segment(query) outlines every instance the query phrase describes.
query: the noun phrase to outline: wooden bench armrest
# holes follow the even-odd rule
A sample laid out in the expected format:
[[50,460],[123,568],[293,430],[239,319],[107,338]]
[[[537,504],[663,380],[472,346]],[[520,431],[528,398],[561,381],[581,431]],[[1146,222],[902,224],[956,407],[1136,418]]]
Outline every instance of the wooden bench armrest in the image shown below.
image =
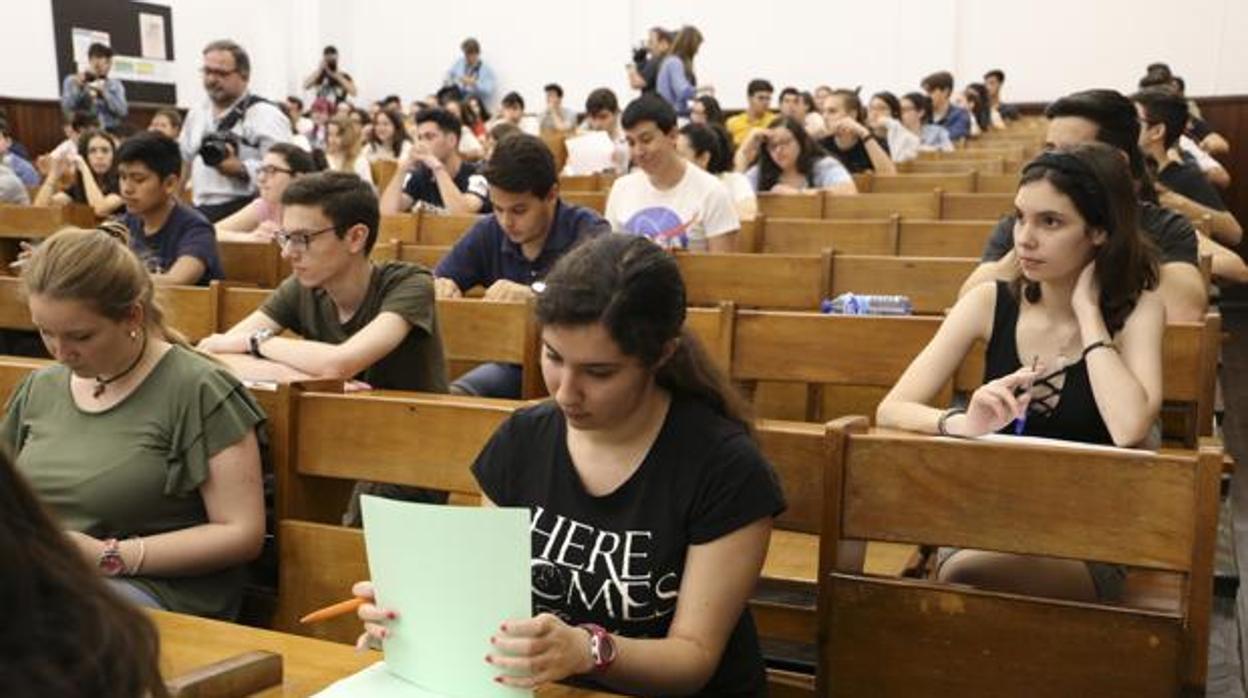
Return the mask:
[[1222,473],[1229,475],[1234,473],[1237,465],[1229,452],[1225,450],[1225,445],[1221,438],[1216,436],[1199,436],[1197,446],[1198,450],[1205,447],[1212,447],[1223,451],[1222,464]]
[[273,652],[256,650],[244,653],[202,667],[168,681],[167,687],[171,696],[177,698],[241,698],[283,684],[283,659],[281,655]]

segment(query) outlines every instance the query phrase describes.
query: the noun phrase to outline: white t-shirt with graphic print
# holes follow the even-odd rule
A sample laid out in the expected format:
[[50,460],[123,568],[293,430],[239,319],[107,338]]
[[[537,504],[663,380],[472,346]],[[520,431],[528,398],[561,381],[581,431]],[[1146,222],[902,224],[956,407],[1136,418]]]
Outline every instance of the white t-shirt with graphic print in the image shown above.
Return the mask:
[[719,179],[693,165],[684,164],[685,174],[677,184],[669,189],[661,190],[653,186],[645,172],[638,171],[616,178],[607,199],[605,217],[616,231],[645,236],[663,247],[703,251],[708,250],[708,238],[739,231],[740,223],[731,195]]

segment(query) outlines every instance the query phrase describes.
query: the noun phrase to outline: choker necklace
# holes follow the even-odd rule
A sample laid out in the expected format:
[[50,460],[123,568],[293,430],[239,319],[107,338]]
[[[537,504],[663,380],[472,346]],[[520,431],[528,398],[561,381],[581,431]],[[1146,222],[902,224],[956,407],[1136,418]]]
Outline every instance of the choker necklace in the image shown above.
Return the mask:
[[139,353],[130,365],[122,371],[107,379],[99,377],[95,377],[95,384],[92,391],[92,397],[99,398],[102,394],[107,386],[131,373],[141,362],[146,352],[148,335],[144,330],[142,343]]

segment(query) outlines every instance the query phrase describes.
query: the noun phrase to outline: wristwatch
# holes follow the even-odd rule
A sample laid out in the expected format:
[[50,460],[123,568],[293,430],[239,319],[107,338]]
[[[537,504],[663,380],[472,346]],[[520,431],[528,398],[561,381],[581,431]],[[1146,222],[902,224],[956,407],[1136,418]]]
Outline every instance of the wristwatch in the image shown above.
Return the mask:
[[104,576],[113,577],[121,575],[126,572],[126,565],[120,553],[119,541],[113,537],[102,542],[104,547],[97,562],[98,567]]
[[588,623],[577,626],[589,633],[589,650],[593,660],[595,673],[604,673],[616,659],[618,654],[616,646],[610,634],[600,625]]
[[273,330],[269,328],[263,328],[253,333],[249,338],[249,353],[256,358],[264,358],[260,350],[261,344],[274,336]]

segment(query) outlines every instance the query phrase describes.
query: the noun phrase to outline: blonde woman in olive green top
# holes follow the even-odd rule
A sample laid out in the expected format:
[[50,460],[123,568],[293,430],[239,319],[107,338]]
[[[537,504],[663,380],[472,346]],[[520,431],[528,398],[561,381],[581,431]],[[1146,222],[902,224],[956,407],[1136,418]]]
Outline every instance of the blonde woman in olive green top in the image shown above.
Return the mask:
[[186,346],[185,341],[166,326],[146,270],[123,241],[102,230],[67,230],[50,237],[29,259],[22,276],[33,321],[58,364],[32,373],[15,391],[0,427],[0,435],[42,501],[54,512],[85,559],[100,570],[117,591],[141,604],[182,612],[228,618],[236,614],[243,581],[243,564],[259,553],[265,528],[257,432],[265,417],[250,396],[227,370]]

